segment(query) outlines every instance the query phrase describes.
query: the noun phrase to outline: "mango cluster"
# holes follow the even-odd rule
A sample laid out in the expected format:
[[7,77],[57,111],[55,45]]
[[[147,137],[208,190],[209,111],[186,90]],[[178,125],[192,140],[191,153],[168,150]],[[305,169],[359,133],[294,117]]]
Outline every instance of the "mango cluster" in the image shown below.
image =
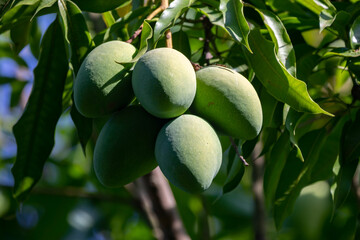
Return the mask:
[[188,59],[179,51],[168,48],[159,48],[151,50],[140,57],[132,71],[120,63],[131,61],[136,54],[136,49],[130,44],[119,41],[111,41],[96,47],[84,60],[77,76],[74,86],[74,99],[77,109],[85,116],[95,118],[113,114],[102,129],[95,145],[93,162],[96,175],[101,183],[109,188],[122,186],[151,171],[158,165],[164,174],[171,183],[185,191],[195,193],[203,191],[209,187],[220,168],[222,159],[222,149],[218,134],[223,134],[242,139],[251,139],[258,135],[262,126],[262,109],[257,93],[249,81],[238,73],[225,67],[211,66],[203,68],[196,72]]

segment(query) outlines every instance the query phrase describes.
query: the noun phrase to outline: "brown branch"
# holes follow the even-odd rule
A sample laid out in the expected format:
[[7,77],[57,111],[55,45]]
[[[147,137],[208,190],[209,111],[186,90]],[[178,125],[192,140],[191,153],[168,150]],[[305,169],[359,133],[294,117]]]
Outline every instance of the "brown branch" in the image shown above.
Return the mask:
[[188,240],[190,239],[186,232],[179,215],[174,197],[167,181],[158,167],[154,171],[135,181],[135,192],[134,192],[141,203],[144,210],[153,228],[155,237],[161,240],[169,239],[184,240]]
[[[160,4],[162,5],[157,8],[146,17],[146,20],[150,20],[156,16],[158,14],[166,9],[163,4]],[[141,33],[143,28],[143,24],[141,24],[141,25],[134,33],[129,39],[129,40],[125,41],[128,43],[132,43],[132,41],[136,39]]]
[[251,156],[253,161],[252,175],[252,190],[254,197],[254,214],[253,220],[255,236],[254,240],[266,240],[266,213],[264,199],[263,181],[264,169],[265,160],[263,156],[258,158],[256,157],[260,155],[262,142],[258,142],[255,147],[253,152]]
[[245,166],[249,166],[249,165],[242,155],[240,153],[238,149],[238,147],[235,143],[232,137],[230,136],[229,138],[233,147],[235,150],[237,155],[242,161]]
[[203,51],[203,55],[205,59],[206,64],[209,65],[210,63],[210,61],[213,57],[211,53],[210,52],[210,46],[209,46],[212,36],[211,29],[213,25],[212,24],[209,19],[205,16],[202,16],[202,22],[205,32],[205,38]]

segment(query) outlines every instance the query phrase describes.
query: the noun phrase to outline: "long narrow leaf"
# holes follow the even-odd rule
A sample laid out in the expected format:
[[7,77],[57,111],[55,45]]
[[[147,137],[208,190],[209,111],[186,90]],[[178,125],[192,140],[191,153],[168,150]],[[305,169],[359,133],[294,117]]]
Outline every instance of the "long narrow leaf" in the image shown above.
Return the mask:
[[48,29],[42,41],[41,52],[38,64],[34,71],[35,78],[33,89],[23,115],[15,125],[13,129],[17,144],[17,157],[12,170],[15,179],[14,196],[17,200],[23,201],[29,192],[41,177],[44,164],[49,156],[54,145],[54,140],[55,128],[62,111],[62,96],[68,69],[68,64],[66,56],[62,32],[57,18]]
[[275,54],[275,45],[271,42],[263,38],[259,30],[255,29],[250,32],[249,38],[250,46],[254,54],[244,51],[250,62],[258,78],[272,96],[281,101],[289,105],[296,110],[302,112],[307,112],[316,114],[321,113],[333,116],[324,110],[316,103],[312,100],[307,90],[306,83],[292,76],[278,60]]
[[[58,2],[61,19],[62,27],[67,41],[70,46],[71,52],[71,60],[74,70],[75,76],[80,68],[82,62],[90,51],[94,46],[84,17],[80,9],[72,2],[68,0],[59,0]],[[92,120],[81,115],[76,108],[74,104],[71,109],[71,116],[74,123],[76,127],[78,135],[84,154],[86,153],[86,146],[91,136],[92,132]],[[67,91],[68,91],[67,95],[72,94],[72,88],[68,88]]]
[[161,14],[159,20],[156,22],[154,30],[154,42],[157,42],[163,33],[172,26],[173,26],[178,17],[191,6],[194,1],[195,0],[176,0],[172,2],[171,3],[167,9]]
[[244,45],[250,52],[252,51],[248,41],[248,37],[250,30],[249,26],[245,18],[243,11],[243,4],[241,0],[220,0],[220,9],[223,14],[225,27],[233,38],[238,42]]

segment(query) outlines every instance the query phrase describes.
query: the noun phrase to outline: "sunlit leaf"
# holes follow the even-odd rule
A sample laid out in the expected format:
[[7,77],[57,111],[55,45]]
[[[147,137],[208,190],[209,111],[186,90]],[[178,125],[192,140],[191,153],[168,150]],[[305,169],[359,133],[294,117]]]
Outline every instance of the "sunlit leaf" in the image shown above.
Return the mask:
[[297,111],[313,113],[321,113],[329,115],[333,115],[324,110],[316,103],[312,100],[307,90],[306,84],[302,81],[292,76],[279,61],[275,55],[274,49],[275,45],[271,42],[263,38],[258,30],[256,29],[251,31],[249,38],[250,46],[253,51],[253,54],[245,52],[257,77],[265,87],[269,93],[277,99],[289,105]]
[[353,49],[358,49],[360,45],[360,16],[356,18],[352,25],[350,29],[349,37],[350,39],[350,44]]
[[333,23],[335,21],[336,13],[334,10],[330,9],[325,9],[323,10],[322,10],[319,17],[320,27],[320,32],[322,32],[326,27],[330,27]]
[[302,5],[310,10],[317,15],[320,15],[321,11],[325,8],[326,8],[326,5],[322,4],[321,3],[320,1],[310,0],[296,0],[296,2]]
[[164,10],[164,11],[160,16],[159,20],[156,22],[154,30],[154,42],[157,42],[164,32],[175,24],[175,22],[180,16],[183,13],[191,6],[194,1],[195,0],[173,0],[175,1],[171,2],[168,8]]
[[283,24],[280,19],[276,15],[269,11],[265,10],[257,10],[263,19],[266,26],[269,31],[272,40],[275,44],[275,49],[277,56],[279,60],[285,67],[292,76],[296,77],[296,61],[294,49],[289,36]]
[[250,52],[252,51],[248,41],[248,37],[250,30],[249,26],[245,18],[243,11],[243,5],[242,1],[238,0],[220,0],[220,9],[223,14],[225,27],[233,38],[238,42],[244,45]]
[[64,44],[62,31],[57,18],[48,29],[42,41],[42,48],[38,64],[34,71],[35,78],[33,89],[26,107],[23,114],[13,129],[17,144],[17,157],[12,170],[15,179],[14,192],[14,196],[18,201],[23,201],[29,192],[41,177],[44,164],[50,154],[54,144],[55,127],[62,111],[62,94],[68,69],[68,64]]
[[40,0],[40,2],[37,8],[35,13],[34,13],[33,17],[35,17],[37,13],[38,13],[42,10],[46,8],[50,7],[55,4],[57,0]]
[[345,48],[336,48],[332,50],[328,52],[327,52],[322,56],[325,58],[335,56],[348,57],[357,58],[355,57],[360,57],[360,50],[357,50]]

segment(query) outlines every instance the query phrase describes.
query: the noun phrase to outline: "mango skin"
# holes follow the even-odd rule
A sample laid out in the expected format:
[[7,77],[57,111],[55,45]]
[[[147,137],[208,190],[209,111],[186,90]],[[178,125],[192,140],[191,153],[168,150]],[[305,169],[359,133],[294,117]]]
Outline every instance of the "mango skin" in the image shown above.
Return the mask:
[[130,61],[137,50],[130,44],[120,41],[111,41],[102,44],[92,50],[84,60],[78,72],[74,85],[74,102],[79,112],[83,115],[90,118],[101,117],[112,113],[119,109],[123,108],[129,104],[134,99],[134,95],[131,84],[131,75],[125,70],[123,65],[116,63]]
[[166,123],[162,120],[154,117],[145,111],[139,104],[135,106],[130,106],[114,114],[101,130],[95,146],[93,161],[95,173],[99,181],[106,187],[121,187],[148,173],[156,167],[157,163],[155,159],[154,151],[157,135],[161,128]]
[[162,128],[157,137],[155,149],[155,156],[160,168],[169,181],[180,189],[190,193],[198,193],[207,189],[211,184],[213,179],[219,171],[222,160],[222,151],[220,142],[214,129],[204,120],[194,115],[188,114],[184,114],[168,123]]
[[73,0],[79,7],[82,11],[93,12],[97,13],[101,13],[112,10],[118,7],[127,1],[125,0],[79,0]]
[[218,131],[223,134],[246,140],[252,139],[258,135],[262,127],[263,117],[261,104],[257,93],[251,83],[244,77],[240,74],[230,69],[219,66],[211,66],[200,69],[196,72],[197,80],[197,92],[193,103],[191,107],[191,112],[205,119]]
[[171,118],[176,117],[184,113],[190,106],[195,96],[196,90],[196,77],[195,72],[190,62],[183,54],[176,50],[168,48],[157,48],[146,53],[139,59],[134,68],[132,76],[132,84],[135,95],[143,107],[150,113],[159,118]]

